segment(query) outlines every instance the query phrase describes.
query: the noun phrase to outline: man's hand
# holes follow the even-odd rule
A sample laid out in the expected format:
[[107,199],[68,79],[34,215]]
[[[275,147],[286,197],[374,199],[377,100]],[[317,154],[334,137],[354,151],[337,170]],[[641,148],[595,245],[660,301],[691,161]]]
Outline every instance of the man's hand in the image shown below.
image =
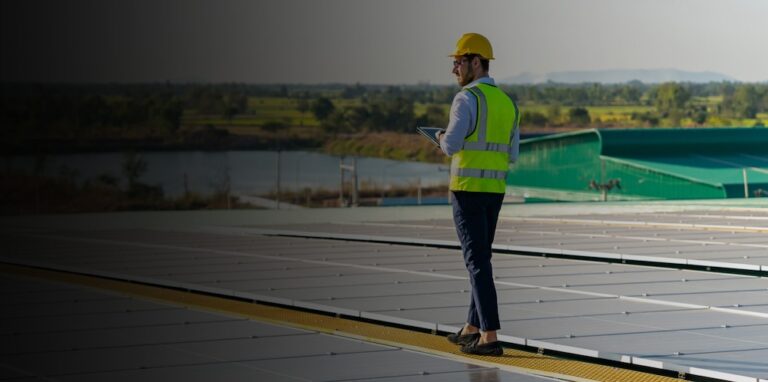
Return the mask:
[[443,129],[439,129],[435,134],[435,136],[438,142],[440,142],[441,137],[445,132],[445,130]]

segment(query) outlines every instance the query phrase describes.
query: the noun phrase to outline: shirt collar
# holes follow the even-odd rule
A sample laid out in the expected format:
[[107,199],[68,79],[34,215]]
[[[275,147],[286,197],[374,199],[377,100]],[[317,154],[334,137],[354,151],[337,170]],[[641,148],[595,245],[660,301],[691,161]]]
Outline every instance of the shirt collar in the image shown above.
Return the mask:
[[487,76],[478,79],[470,83],[463,87],[463,89],[467,89],[475,86],[482,83],[482,84],[486,84],[495,86],[495,82],[493,78]]

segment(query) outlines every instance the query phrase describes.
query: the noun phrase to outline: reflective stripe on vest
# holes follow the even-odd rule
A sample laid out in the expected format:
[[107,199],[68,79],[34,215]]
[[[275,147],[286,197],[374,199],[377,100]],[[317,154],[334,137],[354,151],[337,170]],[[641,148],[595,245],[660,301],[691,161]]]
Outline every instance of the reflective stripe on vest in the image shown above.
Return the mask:
[[463,146],[463,150],[482,151],[490,151],[506,153],[511,153],[512,149],[512,145],[508,144],[498,143],[492,143],[470,142],[465,142]]
[[[465,89],[477,98],[477,112],[476,121],[470,133],[465,139],[464,145],[459,153],[454,154],[451,167],[451,182],[450,189],[456,191],[467,191],[503,193],[506,188],[505,180],[508,168],[509,155],[513,150],[512,141],[519,122],[519,115],[517,107],[504,93],[493,85],[485,84],[480,84],[474,87]],[[489,126],[489,121],[492,121],[493,126]],[[488,112],[493,113],[491,119]]]
[[489,170],[484,169],[464,168],[452,168],[451,172],[457,176],[466,177],[470,177],[488,179],[506,180],[507,171]]

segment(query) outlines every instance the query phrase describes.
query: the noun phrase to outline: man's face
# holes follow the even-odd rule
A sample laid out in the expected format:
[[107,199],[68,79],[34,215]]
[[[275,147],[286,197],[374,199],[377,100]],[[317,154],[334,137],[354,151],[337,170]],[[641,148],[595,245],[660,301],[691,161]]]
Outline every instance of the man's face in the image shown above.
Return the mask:
[[456,77],[457,81],[460,86],[464,86],[470,83],[474,80],[474,73],[471,66],[473,61],[469,58],[464,56],[454,56],[453,68],[452,72]]

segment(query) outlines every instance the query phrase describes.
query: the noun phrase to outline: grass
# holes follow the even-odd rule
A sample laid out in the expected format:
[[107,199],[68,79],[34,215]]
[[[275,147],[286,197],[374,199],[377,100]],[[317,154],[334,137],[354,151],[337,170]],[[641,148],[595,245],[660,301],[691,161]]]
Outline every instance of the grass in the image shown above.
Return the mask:
[[274,97],[249,97],[247,105],[249,109],[253,110],[257,110],[266,108],[273,109],[296,109],[296,99],[292,98]]
[[326,143],[324,151],[333,155],[346,155],[353,154],[362,156],[388,158],[398,160],[406,160],[439,163],[445,163],[447,158],[438,148],[418,134],[406,134],[385,132],[383,133],[372,133],[344,138],[336,138]]
[[414,105],[414,114],[417,116],[424,114],[429,106],[435,105],[442,108],[446,116],[447,116],[450,108],[450,104],[440,104],[424,103],[416,102]]
[[643,106],[637,105],[639,106],[591,106],[587,107],[587,109],[591,115],[614,114],[622,114],[641,113],[653,111],[656,109],[651,106]]
[[[238,115],[231,119],[227,119],[216,115],[198,115],[194,113],[186,113],[183,117],[183,124],[194,125],[212,125],[220,127],[251,126],[260,126],[268,122],[280,122],[290,126],[320,127],[320,123],[311,111],[301,112],[298,108],[298,100],[294,98],[266,97],[249,97],[247,105],[248,110],[246,114]],[[336,108],[348,108],[361,105],[361,99],[339,99],[332,100]],[[427,106],[422,106],[421,112],[425,111]]]
[[715,116],[710,116],[707,120],[705,125],[711,127],[751,127],[755,126],[760,121],[764,126],[768,126],[768,119],[766,116],[762,116],[758,115],[757,118],[731,118]]

